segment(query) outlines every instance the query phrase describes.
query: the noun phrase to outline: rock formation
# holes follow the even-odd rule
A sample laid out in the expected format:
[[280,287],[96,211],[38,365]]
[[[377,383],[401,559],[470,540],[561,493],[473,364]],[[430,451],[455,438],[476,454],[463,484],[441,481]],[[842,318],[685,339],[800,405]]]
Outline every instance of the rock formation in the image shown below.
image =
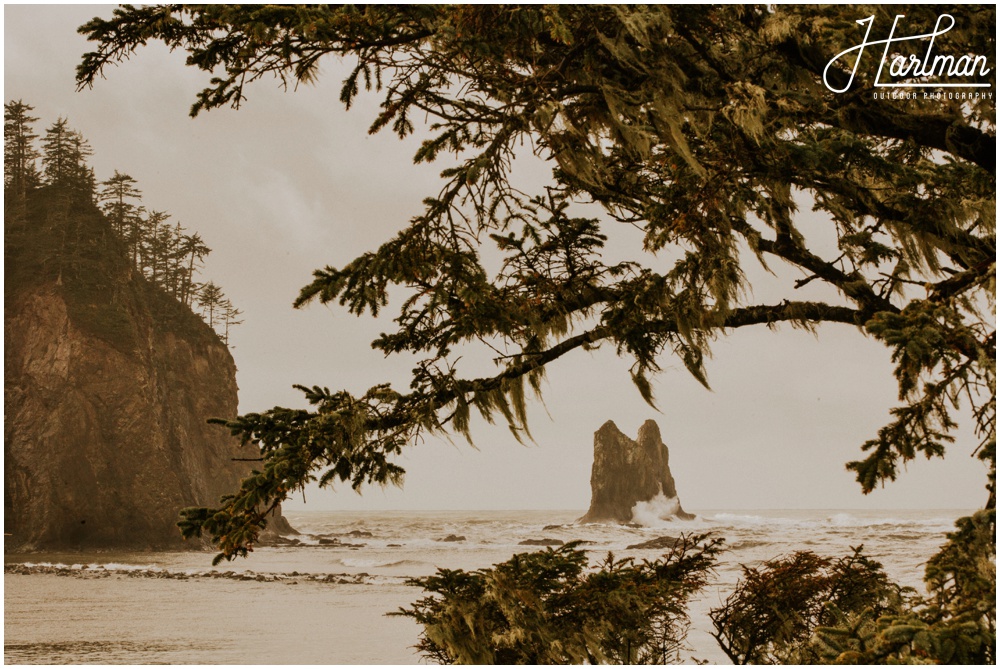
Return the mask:
[[[5,293],[5,551],[74,548],[182,548],[192,543],[182,541],[176,523],[183,506],[215,506],[222,494],[234,492],[251,466],[231,459],[251,456],[223,426],[206,424],[209,418],[232,418],[237,412],[236,368],[228,349],[210,327],[173,298],[148,283],[116,258],[93,261],[98,252],[79,253],[80,263],[90,262],[87,271],[71,277],[68,269],[55,279],[31,268],[28,253],[19,260],[20,280],[8,281]],[[93,239],[106,223],[95,214],[81,224],[81,239]],[[272,529],[292,530],[280,515],[273,518]]]
[[520,541],[518,545],[527,546],[558,546],[565,545],[563,541],[558,539],[548,538],[531,539]]
[[624,523],[633,521],[633,511],[637,505],[661,500],[673,504],[672,516],[683,519],[694,518],[680,507],[674,480],[669,468],[667,448],[661,438],[659,429],[654,420],[648,420],[640,427],[637,440],[628,439],[610,419],[594,435],[594,461],[591,478],[592,500],[588,511],[578,522],[617,522]]
[[663,536],[647,541],[626,546],[626,550],[640,549],[647,550],[651,549],[660,550],[671,550],[681,539],[667,536]]

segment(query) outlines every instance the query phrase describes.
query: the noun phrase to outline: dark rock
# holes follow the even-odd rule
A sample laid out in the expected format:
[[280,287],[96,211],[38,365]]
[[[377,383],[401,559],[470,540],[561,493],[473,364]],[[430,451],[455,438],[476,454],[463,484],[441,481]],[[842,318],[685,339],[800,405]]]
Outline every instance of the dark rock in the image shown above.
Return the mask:
[[466,541],[466,537],[461,535],[449,534],[448,536],[441,538],[434,539],[435,541],[442,542],[459,542]]
[[542,538],[540,539],[529,539],[519,542],[519,545],[534,546],[560,546],[565,544],[562,540],[549,538]]
[[403,546],[400,544],[392,543],[385,545],[388,547],[399,547]]
[[543,527],[543,531],[546,531],[562,529],[566,526],[563,525],[554,524],[550,525],[547,525]]
[[318,540],[318,546],[334,546],[340,548],[361,548],[365,547],[365,544],[357,544],[344,542],[335,537],[320,537]]
[[628,550],[635,549],[647,549],[668,550],[673,548],[678,543],[679,539],[667,536],[663,536],[642,543],[631,545],[627,547]]
[[374,536],[371,532],[359,530],[353,530],[343,535],[355,538],[373,538]]
[[273,545],[273,542],[281,539],[288,535],[297,535],[300,533],[291,526],[287,519],[280,513],[280,505],[277,511],[267,518],[267,525],[261,535],[259,542],[263,545]]
[[[626,523],[633,520],[632,511],[637,503],[650,501],[660,496],[672,499],[677,497],[675,483],[668,464],[668,450],[661,438],[658,426],[653,420],[648,420],[640,428],[637,441],[633,441],[623,434],[612,421],[607,421],[594,435],[594,461],[591,480],[592,499],[589,511],[577,522],[611,522]],[[683,511],[678,499],[674,516],[684,519],[690,519],[694,516]]]

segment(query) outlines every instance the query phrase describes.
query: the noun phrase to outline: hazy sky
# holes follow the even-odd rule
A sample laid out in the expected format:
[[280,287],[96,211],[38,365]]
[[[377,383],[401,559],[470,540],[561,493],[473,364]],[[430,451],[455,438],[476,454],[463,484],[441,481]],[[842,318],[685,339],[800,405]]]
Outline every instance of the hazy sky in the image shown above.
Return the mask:
[[[92,15],[110,16],[111,6],[5,6],[5,100],[22,99],[35,107],[39,132],[62,115],[91,142],[98,180],[108,179],[116,168],[138,180],[147,207],[170,212],[183,226],[199,232],[213,250],[202,275],[219,283],[246,318],[231,336],[238,373],[241,412],[304,404],[291,384],[322,385],[358,393],[385,380],[405,389],[413,359],[385,359],[368,344],[392,323],[354,317],[335,307],[291,308],[291,303],[316,267],[340,266],[391,237],[421,210],[421,198],[438,193],[440,165],[415,167],[411,162],[418,140],[400,141],[390,134],[366,135],[378,98],[367,95],[348,113],[337,100],[344,68],[328,59],[318,85],[285,93],[270,79],[253,86],[241,111],[217,110],[190,119],[187,111],[208,78],[158,44],[145,48],[89,91],[75,93],[74,68],[89,44],[74,31]],[[914,462],[896,483],[865,497],[843,464],[860,456],[859,446],[887,422],[897,397],[887,349],[848,326],[824,325],[817,335],[789,329],[746,328],[716,343],[708,373],[713,392],[706,391],[674,360],[666,357],[655,386],[661,414],[644,404],[628,377],[629,360],[617,359],[612,348],[575,353],[550,365],[545,402],[529,412],[536,444],[519,446],[505,428],[473,423],[478,451],[463,442],[431,439],[411,447],[400,462],[408,471],[403,490],[307,491],[308,509],[587,509],[594,432],[609,418],[633,438],[644,419],[655,418],[670,450],[670,462],[685,509],[824,508],[973,508],[985,502],[985,467],[970,457],[976,442],[965,424],[946,460]],[[639,248],[639,238],[630,227],[609,225],[613,252],[624,254]],[[771,279],[756,270],[758,300],[788,281],[788,272]],[[525,161],[523,182],[544,178],[545,167]],[[806,223],[822,231],[822,219]]]

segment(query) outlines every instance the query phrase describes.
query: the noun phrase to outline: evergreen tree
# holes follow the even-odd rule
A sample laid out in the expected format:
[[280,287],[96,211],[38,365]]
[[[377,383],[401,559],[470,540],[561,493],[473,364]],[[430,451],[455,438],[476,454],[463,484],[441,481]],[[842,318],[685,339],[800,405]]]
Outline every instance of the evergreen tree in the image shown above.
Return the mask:
[[180,235],[180,241],[178,252],[186,265],[186,270],[182,272],[179,288],[179,300],[189,307],[198,287],[194,282],[193,278],[203,259],[211,252],[198,233],[190,235]]
[[79,160],[81,156],[77,153],[79,146],[79,142],[75,132],[69,127],[67,119],[60,117],[54,124],[47,129],[43,141],[43,152],[42,159],[44,167],[44,176],[47,184],[65,188],[72,186],[79,175]]
[[136,266],[141,273],[155,283],[156,275],[155,268],[162,250],[161,245],[158,241],[158,236],[161,228],[170,215],[162,211],[151,211],[141,220],[135,241],[134,250]]
[[704,536],[684,537],[661,559],[639,563],[632,559],[617,560],[610,554],[596,569],[588,570],[586,553],[574,542],[555,549],[516,555],[506,562],[473,572],[439,569],[436,575],[410,580],[410,584],[422,587],[429,595],[395,614],[414,618],[423,628],[417,650],[428,659],[438,664],[664,664],[680,662],[688,626],[687,601],[706,584],[721,542]]
[[77,247],[81,230],[76,213],[93,203],[96,183],[93,172],[86,160],[93,154],[89,145],[80,133],[70,128],[65,118],[60,118],[48,128],[42,142],[42,155],[44,184],[52,191],[52,202],[46,213],[46,231],[55,242],[49,260],[57,265],[57,285],[62,283],[64,270],[72,255],[68,249]]
[[82,197],[86,197],[91,203],[96,203],[96,192],[97,180],[93,169],[88,163],[89,158],[94,154],[91,147],[79,131],[72,131],[70,138],[73,161],[70,166],[70,184]]
[[[195,273],[210,250],[197,233],[189,235],[180,224],[168,225],[169,213],[158,211],[147,212],[141,204],[141,192],[134,178],[116,170],[111,178],[101,182],[99,193],[94,172],[87,162],[92,154],[90,144],[61,117],[47,129],[40,154],[34,143],[38,138],[30,125],[39,119],[29,115],[33,108],[19,100],[5,104],[5,225],[8,232],[4,256],[13,259],[31,257],[31,261],[43,275],[51,274],[58,285],[63,285],[65,271],[70,269],[74,281],[89,281],[83,274],[117,245],[108,242],[114,232],[123,243],[129,269],[147,276],[150,282],[192,311],[192,304],[204,286],[194,281]],[[241,313],[222,294],[221,290],[212,283],[207,296],[200,302],[206,319],[223,342],[228,343],[229,328],[243,322],[237,318]],[[42,206],[36,206],[40,234],[26,234],[27,202],[39,185],[46,185]],[[100,207],[107,225],[94,224],[93,204]],[[40,175],[34,162],[41,157],[45,172]]]
[[5,193],[21,203],[25,200],[27,192],[38,184],[39,176],[36,164],[39,154],[34,144],[38,137],[31,125],[39,119],[30,115],[34,108],[18,100],[5,104],[5,156],[4,160],[5,182]]
[[996,619],[995,508],[987,508],[958,521],[956,531],[949,534],[948,541],[928,563],[926,570],[927,597],[913,597],[907,607],[892,614],[880,615],[871,609],[855,610],[849,615],[833,608],[838,617],[826,626],[817,628],[811,643],[811,649],[820,662],[843,664],[911,664],[916,663],[992,665],[996,663]]
[[809,551],[800,551],[790,556],[771,560],[758,567],[743,567],[743,578],[721,606],[711,610],[710,615],[714,628],[713,635],[722,649],[734,664],[812,664],[820,662],[822,651],[818,654],[812,643],[814,633],[824,626],[831,626],[851,616],[874,620],[884,615],[900,613],[903,609],[903,590],[889,581],[880,564],[863,555],[861,547],[850,556],[836,560],[819,556]]
[[115,170],[114,175],[109,179],[101,183],[103,187],[98,196],[99,201],[103,203],[102,210],[108,218],[116,232],[123,238],[127,238],[130,230],[137,227],[141,209],[141,191],[137,188],[137,183],[131,176],[119,172]]
[[197,298],[199,307],[208,325],[214,329],[223,316],[225,310],[224,307],[225,297],[220,287],[210,281],[200,287]]
[[183,274],[181,245],[184,229],[178,221],[168,232],[167,237],[168,241],[164,263],[163,283],[165,290],[180,302],[180,288]]
[[229,345],[229,340],[230,328],[242,324],[244,321],[238,318],[243,312],[233,306],[228,298],[223,301],[222,308],[223,313],[222,320],[223,329],[222,336],[223,342]]
[[52,185],[69,182],[72,171],[70,165],[74,158],[75,144],[73,140],[73,131],[69,128],[67,119],[60,117],[54,124],[47,129],[43,141],[43,154],[44,176],[47,183]]
[[[104,69],[154,39],[189,53],[188,63],[214,74],[191,113],[242,102],[248,85],[268,74],[287,82],[314,81],[325,55],[357,63],[340,90],[348,107],[365,90],[378,89],[384,100],[370,130],[411,134],[415,118],[428,118],[431,132],[414,157],[420,163],[451,154],[458,163],[443,170],[443,188],[395,238],[343,267],[319,269],[296,303],[337,302],[356,314],[378,314],[394,284],[410,291],[394,331],[373,342],[383,352],[424,354],[405,393],[381,384],[358,396],[305,388],[312,411],[275,410],[241,417],[231,428],[262,451],[265,465],[218,509],[187,512],[186,532],[212,531],[226,556],[244,554],[272,508],[320,469],[322,481],[397,482],[403,471],[391,460],[425,431],[454,430],[467,435],[470,411],[502,415],[518,435],[524,430],[526,384],[537,393],[547,364],[580,349],[606,344],[630,359],[640,395],[652,402],[649,378],[671,354],[705,385],[710,342],[738,327],[783,325],[813,329],[824,323],[845,323],[885,343],[892,351],[900,398],[891,423],[863,446],[867,457],[850,464],[865,492],[896,477],[900,466],[919,455],[942,456],[954,426],[953,405],[961,395],[971,406],[982,453],[995,443],[995,326],[990,316],[995,290],[995,101],[984,95],[958,103],[943,95],[903,100],[873,99],[875,67],[850,67],[833,57],[862,42],[861,12],[850,6],[265,6],[126,7],[80,28],[97,46],[78,67],[79,85],[91,85]],[[968,5],[934,49],[969,57],[995,53],[995,7]],[[569,202],[595,201],[615,220],[639,227],[645,238],[628,262],[606,260],[602,246],[613,227],[567,214]],[[510,352],[493,376],[466,379],[457,368],[455,349],[483,340],[501,341]],[[525,196],[509,179],[516,150],[527,144],[554,166],[550,188]],[[745,268],[755,263],[789,265],[802,278],[784,279],[785,299],[755,304]],[[869,26],[888,32],[896,14],[929,31],[939,16],[934,6],[876,6]],[[823,215],[838,252],[826,254],[798,212],[805,205]],[[911,39],[893,45],[903,61],[922,58],[926,42]],[[495,246],[506,261],[492,274],[481,262],[483,246]],[[833,299],[800,298],[808,284],[826,284]],[[975,81],[996,87],[996,68],[984,68]],[[970,79],[943,73],[943,83],[966,84]]]

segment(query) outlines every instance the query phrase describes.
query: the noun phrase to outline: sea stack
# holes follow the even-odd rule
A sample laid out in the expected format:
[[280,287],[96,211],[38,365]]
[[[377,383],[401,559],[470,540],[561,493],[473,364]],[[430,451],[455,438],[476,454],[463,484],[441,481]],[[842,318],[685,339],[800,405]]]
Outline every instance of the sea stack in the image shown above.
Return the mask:
[[640,427],[637,440],[630,439],[619,430],[613,421],[608,420],[594,435],[594,461],[591,478],[592,500],[588,511],[578,522],[614,522],[625,523],[633,521],[633,511],[637,504],[663,500],[664,512],[669,508],[671,517],[690,519],[694,517],[683,510],[678,499],[674,479],[670,471],[668,450],[661,437],[658,425],[652,420],[648,420]]

